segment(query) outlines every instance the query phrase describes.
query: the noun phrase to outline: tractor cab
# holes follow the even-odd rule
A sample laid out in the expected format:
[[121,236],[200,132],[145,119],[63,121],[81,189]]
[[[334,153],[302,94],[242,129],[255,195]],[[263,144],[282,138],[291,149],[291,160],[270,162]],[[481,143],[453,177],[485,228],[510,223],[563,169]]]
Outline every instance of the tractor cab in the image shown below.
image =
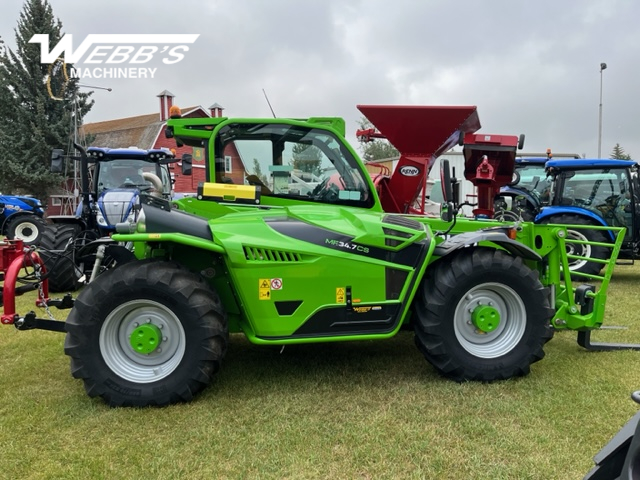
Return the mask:
[[[133,216],[135,203],[139,195],[143,194],[169,199],[172,195],[172,185],[168,165],[177,161],[173,153],[166,148],[146,150],[133,147],[112,149],[108,148],[89,147],[86,151],[79,146],[75,146],[82,154],[78,157],[69,157],[79,162],[82,184],[81,198],[74,216],[63,215],[49,216],[49,220],[55,224],[75,225],[84,231],[92,231],[92,236],[98,238],[113,232],[116,224]],[[61,174],[64,164],[64,151],[55,149],[51,159],[51,172]]]
[[166,149],[143,150],[135,148],[121,148],[115,149],[90,147],[86,150],[89,161],[95,165],[93,175],[93,191],[97,197],[106,190],[115,189],[136,189],[143,193],[147,193],[170,199],[172,187],[168,164],[176,161],[172,152]]
[[577,210],[593,219],[595,223],[627,228],[626,241],[630,242],[638,236],[640,225],[640,206],[637,170],[639,165],[633,161],[606,159],[580,159],[576,160],[552,160],[546,163],[546,171],[552,182],[551,198],[549,207],[542,208],[538,216],[542,220],[560,209],[571,211]]

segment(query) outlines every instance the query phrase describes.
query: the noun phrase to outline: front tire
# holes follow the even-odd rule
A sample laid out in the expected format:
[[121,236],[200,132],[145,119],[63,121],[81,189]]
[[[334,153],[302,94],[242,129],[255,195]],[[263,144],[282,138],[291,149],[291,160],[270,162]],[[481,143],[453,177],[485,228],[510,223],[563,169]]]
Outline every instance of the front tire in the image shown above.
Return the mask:
[[[603,260],[610,258],[609,248],[600,246],[580,244],[566,243],[567,253],[583,257],[588,257]],[[610,241],[605,231],[600,230],[567,228],[567,235],[568,239],[584,241],[606,243]],[[604,264],[580,259],[569,259],[569,270],[572,272],[579,272],[594,275],[598,275],[604,266]],[[590,221],[577,215],[564,214],[546,219],[541,223],[546,223],[565,225],[578,225],[583,224],[594,225]],[[576,280],[582,279],[576,275]]]
[[38,245],[41,239],[42,235],[46,228],[46,224],[43,219],[35,215],[19,215],[14,218],[10,219],[7,228],[7,236],[10,240],[17,239],[21,239],[26,246]]
[[82,284],[81,279],[84,273],[82,266],[76,265],[75,250],[75,238],[78,232],[78,228],[73,225],[60,224],[48,226],[44,231],[41,239],[39,253],[45,265],[47,272],[49,291],[54,292],[71,292],[77,290]]
[[65,353],[71,357],[71,371],[74,377],[82,379],[87,392],[91,397],[100,396],[111,406],[132,406],[165,405],[190,400],[211,382],[219,368],[228,344],[228,326],[219,297],[200,277],[172,263],[161,261],[136,261],[108,271],[89,284],[79,295],[66,323]]
[[527,375],[530,370],[530,365],[544,357],[543,345],[553,336],[550,320],[554,312],[549,306],[548,292],[539,281],[537,273],[526,266],[519,257],[514,257],[501,250],[486,248],[468,248],[441,259],[429,272],[415,301],[414,327],[416,343],[426,358],[442,375],[457,381],[475,380],[492,381]]

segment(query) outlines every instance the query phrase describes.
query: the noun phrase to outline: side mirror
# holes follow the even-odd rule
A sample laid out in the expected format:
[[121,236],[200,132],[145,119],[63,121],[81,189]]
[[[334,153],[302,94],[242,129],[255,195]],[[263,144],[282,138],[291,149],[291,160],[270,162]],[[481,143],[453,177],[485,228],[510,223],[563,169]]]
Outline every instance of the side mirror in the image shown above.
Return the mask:
[[50,169],[51,173],[63,173],[64,167],[64,150],[60,149],[53,149],[51,155],[51,164]]
[[453,176],[450,181],[451,186],[453,195],[451,201],[452,201],[454,205],[460,205],[460,187],[461,187],[460,183],[456,177],[455,167],[453,167],[452,172],[453,172]]
[[521,177],[520,173],[516,170],[514,170],[511,181],[508,184],[507,182],[507,186],[514,186],[518,184],[521,178]]
[[188,176],[192,174],[192,155],[190,154],[183,154],[182,158],[181,163],[182,174]]
[[444,203],[448,203],[453,201],[453,190],[451,180],[451,174],[450,167],[448,159],[442,159],[440,165],[440,177]]
[[459,195],[459,188],[457,187],[455,193],[454,191],[449,160],[447,159],[442,159],[440,166],[440,176],[443,199],[440,209],[440,218],[446,222],[452,222],[457,214],[456,195]]

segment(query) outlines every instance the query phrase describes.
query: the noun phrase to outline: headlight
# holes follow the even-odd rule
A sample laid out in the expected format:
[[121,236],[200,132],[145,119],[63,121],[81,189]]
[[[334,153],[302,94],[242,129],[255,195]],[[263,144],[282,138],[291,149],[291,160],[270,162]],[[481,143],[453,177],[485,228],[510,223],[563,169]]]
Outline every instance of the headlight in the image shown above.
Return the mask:
[[107,226],[107,222],[105,218],[100,210],[98,210],[96,214],[96,218],[99,225],[103,226]]

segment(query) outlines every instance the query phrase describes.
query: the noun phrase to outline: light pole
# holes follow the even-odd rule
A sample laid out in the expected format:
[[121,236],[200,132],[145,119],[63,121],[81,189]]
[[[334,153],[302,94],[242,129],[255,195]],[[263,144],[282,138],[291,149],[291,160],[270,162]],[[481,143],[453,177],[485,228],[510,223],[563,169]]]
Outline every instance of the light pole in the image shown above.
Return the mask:
[[603,70],[607,68],[606,63],[600,63],[600,91],[599,114],[599,122],[598,145],[598,157],[596,158],[601,158],[601,153],[602,131],[602,95],[603,87],[602,89],[603,81]]

